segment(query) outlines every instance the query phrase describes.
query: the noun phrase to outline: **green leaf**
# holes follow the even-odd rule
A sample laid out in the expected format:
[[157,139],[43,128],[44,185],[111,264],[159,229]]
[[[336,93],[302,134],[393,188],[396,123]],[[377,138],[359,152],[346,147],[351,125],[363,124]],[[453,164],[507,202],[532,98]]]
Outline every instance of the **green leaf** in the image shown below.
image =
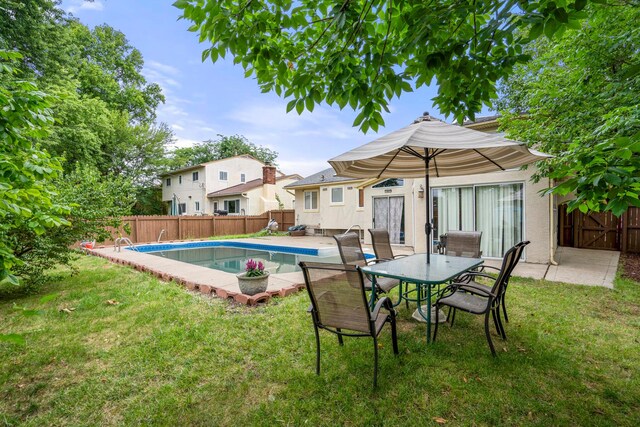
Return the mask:
[[289,113],[296,105],[297,100],[296,99],[292,99],[287,105],[286,108],[286,112]]

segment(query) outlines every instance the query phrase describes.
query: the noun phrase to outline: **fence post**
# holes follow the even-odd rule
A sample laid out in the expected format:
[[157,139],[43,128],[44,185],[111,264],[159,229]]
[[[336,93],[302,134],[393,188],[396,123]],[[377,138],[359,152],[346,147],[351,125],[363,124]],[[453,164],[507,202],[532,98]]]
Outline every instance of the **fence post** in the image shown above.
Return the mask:
[[212,235],[215,236],[216,236],[216,219],[215,214],[212,218]]
[[182,217],[178,216],[178,240],[182,240],[182,233],[181,222],[181,218]]
[[629,208],[628,208],[621,217],[620,219],[622,223],[622,230],[621,234],[622,234],[621,244],[621,248],[620,248],[623,253],[626,253],[628,249],[628,228],[629,212]]
[[134,243],[138,243],[140,242],[139,235],[139,230],[138,217],[136,216],[134,220],[135,239]]
[[243,220],[244,226],[244,230],[243,234],[247,234],[247,217],[245,214],[244,218],[244,222]]

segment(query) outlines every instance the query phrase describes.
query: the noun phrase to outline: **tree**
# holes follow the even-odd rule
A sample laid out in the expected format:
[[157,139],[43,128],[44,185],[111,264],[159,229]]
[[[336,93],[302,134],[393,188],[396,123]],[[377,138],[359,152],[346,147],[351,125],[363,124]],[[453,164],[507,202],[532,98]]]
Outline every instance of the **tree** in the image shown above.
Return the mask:
[[529,142],[543,151],[556,155],[554,159],[541,163],[538,175],[557,179],[557,185],[550,190],[563,196],[572,193],[575,197],[568,205],[570,210],[577,208],[584,212],[610,210],[618,216],[630,206],[639,206],[640,182],[640,84],[640,32],[636,26],[640,16],[640,9],[627,4],[612,8],[595,5],[589,8],[589,18],[579,30],[568,32],[556,40],[538,40],[527,49],[533,58],[531,62],[518,67],[515,72],[501,87],[501,98],[496,105],[504,115],[501,125],[509,137]]
[[18,229],[28,230],[35,235],[42,235],[47,229],[70,225],[69,221],[65,218],[69,213],[69,207],[57,201],[57,194],[51,181],[60,175],[61,168],[60,163],[40,148],[36,141],[46,135],[52,122],[49,100],[45,94],[39,90],[33,82],[16,79],[14,66],[21,57],[19,53],[0,50],[0,106],[0,156],[0,283],[6,280],[17,284],[17,278],[11,272],[23,264],[20,253],[16,251],[11,235]]
[[206,40],[212,43],[202,53],[202,60],[209,58],[214,62],[230,53],[235,63],[244,66],[246,77],[254,76],[263,91],[273,91],[290,100],[287,111],[313,110],[315,105],[323,102],[343,108],[348,105],[359,113],[353,124],[365,131],[383,124],[381,112],[392,98],[430,84],[435,77],[440,88],[434,100],[442,113],[453,115],[461,121],[466,116],[471,118],[495,97],[495,82],[511,73],[515,65],[529,60],[522,48],[543,33],[550,37],[568,27],[578,26],[588,0],[541,0],[536,2],[487,0],[465,1],[348,0],[337,2],[326,0],[271,0],[266,2],[226,0],[178,0],[173,5],[182,10],[182,17],[192,22],[191,31],[199,33],[201,42]]
[[32,228],[24,226],[15,228],[6,234],[14,252],[21,262],[15,269],[15,274],[23,279],[22,291],[35,288],[45,280],[47,271],[57,265],[71,266],[71,262],[78,254],[72,247],[82,240],[104,240],[111,237],[109,229],[118,229],[122,224],[121,217],[130,213],[135,197],[131,182],[121,177],[103,176],[96,169],[89,166],[79,166],[76,170],[56,179],[55,184],[58,191],[58,200],[72,208],[67,215],[68,225],[64,227],[53,227],[41,233],[36,233]]
[[278,153],[266,147],[258,146],[251,142],[241,135],[226,136],[222,135],[218,135],[218,140],[208,140],[190,147],[177,148],[169,154],[168,169],[177,169],[182,167],[195,165],[240,155],[247,154],[266,164],[273,164],[277,158]]

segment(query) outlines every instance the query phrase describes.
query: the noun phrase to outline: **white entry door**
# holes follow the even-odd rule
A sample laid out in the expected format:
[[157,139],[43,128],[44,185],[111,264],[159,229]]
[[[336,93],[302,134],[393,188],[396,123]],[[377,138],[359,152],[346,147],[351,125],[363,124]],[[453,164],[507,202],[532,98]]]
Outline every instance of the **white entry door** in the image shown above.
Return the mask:
[[405,244],[404,221],[404,196],[392,196],[390,197],[374,197],[373,202],[373,224],[374,228],[384,228],[388,230],[391,244]]

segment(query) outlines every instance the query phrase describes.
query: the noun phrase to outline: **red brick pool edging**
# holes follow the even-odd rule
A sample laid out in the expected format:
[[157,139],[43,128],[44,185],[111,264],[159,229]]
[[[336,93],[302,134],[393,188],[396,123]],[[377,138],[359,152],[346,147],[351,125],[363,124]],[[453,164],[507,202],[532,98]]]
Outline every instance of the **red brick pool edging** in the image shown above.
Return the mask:
[[272,291],[263,292],[252,296],[236,292],[229,291],[212,285],[198,284],[170,274],[165,272],[162,272],[136,262],[110,256],[108,254],[85,248],[84,251],[88,254],[106,259],[113,263],[132,267],[138,271],[148,273],[165,282],[169,282],[173,281],[183,286],[188,290],[193,291],[198,291],[203,294],[210,295],[223,299],[232,299],[237,303],[249,306],[255,306],[259,303],[268,303],[272,297],[285,297],[296,293],[305,288],[305,284],[298,284]]

